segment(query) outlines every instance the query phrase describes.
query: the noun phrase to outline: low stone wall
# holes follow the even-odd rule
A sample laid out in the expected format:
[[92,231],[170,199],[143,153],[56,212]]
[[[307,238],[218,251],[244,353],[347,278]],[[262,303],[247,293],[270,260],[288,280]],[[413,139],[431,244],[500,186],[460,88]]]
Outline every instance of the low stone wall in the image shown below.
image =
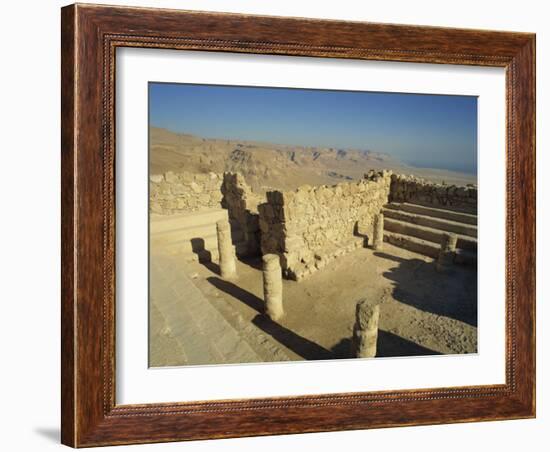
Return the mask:
[[238,173],[224,173],[221,188],[221,192],[223,195],[222,206],[228,210],[229,217],[232,222],[236,222],[243,235],[243,239],[246,244],[246,252],[240,254],[242,255],[254,256],[260,254],[260,240],[259,217],[257,208],[262,199],[261,197],[252,192],[251,188],[247,185],[243,176]]
[[221,207],[222,196],[221,192],[222,176],[216,173],[198,174],[194,174],[187,172],[176,173],[168,172],[163,175],[151,175],[149,179],[150,196],[150,212],[165,215]]
[[371,172],[360,181],[317,187],[303,186],[294,191],[287,192],[275,191],[267,192],[267,202],[258,206],[262,254],[279,253],[284,274],[287,278],[299,280],[324,266],[331,260],[365,244],[366,239],[371,237],[374,216],[379,213],[388,200],[392,172],[384,172],[377,173]]
[[374,219],[388,201],[405,202],[435,206],[477,213],[477,190],[476,186],[460,187],[452,185],[434,184],[412,176],[396,175],[389,171],[369,171],[362,180],[342,183],[332,186],[303,186],[293,191],[270,191],[265,198],[254,193],[240,173],[209,174],[172,173],[150,176],[150,211],[159,214],[169,214],[213,208],[227,208],[235,239],[243,246],[239,247],[239,256],[252,256],[271,254],[279,254],[284,275],[288,278],[298,280],[323,267],[330,261],[372,241]]
[[470,213],[477,213],[477,186],[462,186],[435,184],[413,176],[409,176],[394,174],[391,178],[390,201],[395,202],[407,202],[464,211]]

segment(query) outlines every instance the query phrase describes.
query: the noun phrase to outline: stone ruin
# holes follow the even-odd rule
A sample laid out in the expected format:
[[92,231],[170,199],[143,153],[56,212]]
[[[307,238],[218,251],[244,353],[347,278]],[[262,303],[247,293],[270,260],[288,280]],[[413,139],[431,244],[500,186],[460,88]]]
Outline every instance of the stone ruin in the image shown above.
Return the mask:
[[222,195],[220,187],[224,175],[211,172],[206,174],[195,174],[184,171],[180,173],[167,172],[163,175],[151,175],[149,179],[149,208],[151,213],[167,215],[199,210],[206,208],[217,208],[221,207]]
[[[230,281],[237,279],[237,256],[261,256],[265,316],[278,323],[285,315],[282,277],[298,281],[325,267],[331,260],[368,245],[375,250],[382,250],[384,241],[400,246],[392,241],[392,232],[397,237],[406,232],[392,228],[392,221],[398,225],[401,216],[410,216],[423,206],[448,208],[461,213],[438,209],[429,209],[452,215],[449,224],[458,217],[472,217],[471,213],[477,213],[477,186],[459,187],[452,185],[430,183],[416,177],[394,174],[390,171],[369,171],[363,179],[313,187],[307,185],[288,191],[272,190],[263,195],[255,194],[240,173],[214,174],[168,173],[150,176],[150,212],[156,215],[188,214],[165,219],[169,222],[175,221],[181,228],[170,232],[177,235],[176,240],[183,241],[180,230],[185,229],[187,235],[192,225],[200,224],[194,237],[208,237],[204,229],[214,225],[216,234],[209,247],[207,262],[211,261],[213,248],[217,246],[219,273],[223,280]],[[350,355],[359,358],[372,358],[377,356],[378,326],[383,299],[360,299],[356,305],[354,326],[350,344]],[[452,273],[458,258],[465,263],[467,254],[457,254],[457,244],[465,252],[470,244],[477,251],[477,228],[475,234],[468,230],[478,220],[473,215],[473,222],[455,223],[454,228],[461,226],[459,231],[442,233],[441,242],[431,254],[412,247],[412,251],[434,257],[437,272]],[[424,234],[441,235],[433,225],[424,223]],[[192,220],[185,226],[181,226],[181,220]],[[404,220],[400,227],[406,229],[408,224]],[[436,238],[429,236],[426,240],[436,242]],[[421,214],[411,224],[415,226]]]
[[260,251],[260,234],[258,208],[258,204],[261,202],[262,198],[252,192],[251,188],[247,185],[243,176],[238,173],[225,173],[223,177],[223,182],[220,189],[223,196],[222,203],[222,207],[228,210],[230,220],[236,223],[241,232],[246,243],[246,252],[243,254],[250,256],[258,255]]
[[411,175],[410,176],[394,174],[392,176],[389,201],[394,202],[408,202],[445,208],[451,208],[470,213],[477,213],[477,186],[472,184],[467,186],[461,186],[442,184],[436,184]]
[[254,193],[240,173],[214,174],[169,173],[150,176],[150,212],[158,214],[171,214],[208,208],[223,208],[227,209],[233,233],[240,235],[246,246],[240,256],[278,255],[284,276],[290,279],[299,280],[322,268],[330,261],[372,241],[375,221],[383,221],[380,215],[383,207],[389,202],[407,202],[438,207],[448,207],[466,212],[477,212],[477,187],[472,185],[465,187],[430,183],[417,177],[394,174],[390,171],[369,171],[361,180],[341,183],[331,186],[324,185],[315,187],[305,185],[291,191],[268,191],[264,197]]
[[332,260],[366,244],[366,238],[371,237],[374,218],[388,201],[392,173],[384,171],[367,175],[362,180],[330,186],[325,185],[318,187],[303,186],[294,191],[283,192],[275,191],[267,192],[267,202],[258,205],[262,254],[280,254],[284,274],[288,279],[299,280],[323,267]]

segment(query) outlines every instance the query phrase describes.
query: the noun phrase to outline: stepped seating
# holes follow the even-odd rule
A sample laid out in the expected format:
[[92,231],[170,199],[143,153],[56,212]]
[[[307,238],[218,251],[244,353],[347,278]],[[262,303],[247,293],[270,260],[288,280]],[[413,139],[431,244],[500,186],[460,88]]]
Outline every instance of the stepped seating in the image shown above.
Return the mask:
[[[228,219],[227,209],[211,209],[202,211],[166,216],[151,216],[150,223],[150,234],[151,246],[162,247],[172,254],[181,254],[188,260],[197,260],[201,262],[209,262],[213,260],[218,260],[216,221],[223,219]],[[247,252],[243,233],[234,222],[230,222],[232,230],[232,237],[237,255]]]
[[381,211],[384,215],[384,241],[405,249],[434,258],[438,257],[443,234],[451,232],[458,236],[455,262],[470,265],[477,265],[477,216],[472,214],[408,203],[390,203]]

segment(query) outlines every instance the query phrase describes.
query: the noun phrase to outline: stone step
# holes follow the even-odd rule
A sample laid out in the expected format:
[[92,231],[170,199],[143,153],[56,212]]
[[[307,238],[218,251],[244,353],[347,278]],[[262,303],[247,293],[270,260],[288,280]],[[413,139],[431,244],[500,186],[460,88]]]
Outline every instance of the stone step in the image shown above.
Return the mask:
[[446,209],[431,207],[409,203],[392,202],[386,205],[387,208],[404,211],[416,214],[428,216],[473,225],[477,225],[478,220],[476,215]]
[[[384,241],[404,249],[436,259],[439,255],[440,245],[436,243],[407,235],[385,231],[384,234]],[[456,253],[455,260],[456,264],[477,265],[477,252],[463,249],[458,249]]]
[[396,246],[427,256],[434,258],[437,258],[439,254],[440,246],[433,242],[397,233],[385,231],[384,234],[384,241]]
[[[213,256],[217,256],[218,252],[217,235],[208,235],[210,236],[197,237],[190,239],[186,239],[178,241],[170,242],[166,248],[174,251],[175,253],[189,255],[196,254],[205,251],[211,252]],[[247,245],[245,241],[240,241],[234,244],[236,255],[243,255],[247,250]]]
[[[200,225],[187,226],[181,222],[176,225],[174,222],[172,229],[160,231],[153,234],[151,234],[151,239],[156,241],[159,243],[169,243],[174,240],[177,241],[199,237],[215,235],[216,233],[216,222]],[[233,242],[244,241],[244,234],[237,222],[230,220],[232,238]]]
[[252,322],[245,320],[233,307],[225,298],[220,298],[218,303],[212,304],[239,333],[262,359],[262,362],[273,362],[296,361],[303,360],[303,358],[292,350],[284,346],[270,335],[259,328]]
[[403,222],[405,222],[428,227],[445,231],[477,238],[477,227],[473,225],[461,223],[449,220],[423,215],[406,212],[389,208],[385,208],[381,210],[385,217]]
[[228,212],[224,209],[212,209],[208,210],[171,215],[151,215],[150,220],[150,234],[153,235],[160,233],[196,226],[200,226],[214,224],[221,219],[228,219]]
[[[188,303],[191,308],[194,306],[202,311],[207,311],[208,315],[216,317],[211,312],[209,307],[197,304],[195,298],[203,296],[202,302],[207,303],[218,312],[232,329],[237,332],[239,336],[246,344],[245,349],[250,348],[257,357],[251,361],[247,349],[235,356],[245,356],[243,362],[268,362],[293,361],[303,359],[291,350],[281,346],[277,341],[250,322],[243,319],[239,313],[235,311],[228,301],[223,298],[212,301],[202,294],[196,287],[189,290],[189,278],[185,278],[184,284],[178,281],[181,276],[176,276],[178,280],[174,287],[177,295],[189,295],[192,299]],[[217,358],[221,363],[228,362],[233,362],[235,354],[231,355],[229,361],[218,353],[221,344],[208,344],[208,340],[200,337],[201,332],[194,328],[189,328],[187,333],[199,333],[198,339],[189,337],[185,332],[177,330],[177,326],[170,331],[176,331],[186,346],[186,362],[190,364],[199,363],[209,364],[205,361],[205,356],[198,355],[197,352],[203,353],[208,359]],[[194,318],[203,319],[203,314],[193,309],[185,309],[181,305],[179,310],[171,319],[178,318],[182,319],[186,315],[186,311],[190,311],[192,318],[187,318],[187,322],[193,325]],[[169,271],[165,271],[161,278],[164,284],[171,282],[170,275],[175,273],[173,267],[185,268],[184,264],[173,260],[168,263],[170,267]],[[165,310],[165,315],[170,315],[170,311]],[[226,348],[231,348],[231,344],[227,344]],[[234,336],[230,342],[235,343]],[[196,293],[194,289],[199,291],[200,296]],[[226,324],[220,327],[225,329]]]
[[185,353],[185,358],[181,364],[197,365],[206,364],[225,364],[262,362],[262,357],[256,353],[246,340],[220,313],[195,285],[188,275],[189,270],[182,259],[174,256],[158,255],[151,255],[151,301],[160,312],[172,337],[176,339]]
[[194,238],[198,238],[216,235],[216,225],[215,224],[208,224],[197,226],[182,227],[161,233],[151,234],[151,238],[155,243],[164,244],[179,242],[185,240],[190,240]]
[[[441,230],[392,219],[390,218],[384,218],[384,229],[389,232],[393,232],[414,237],[435,243],[439,246],[445,232]],[[457,248],[472,250],[477,250],[477,239],[469,236],[461,235],[457,235]]]

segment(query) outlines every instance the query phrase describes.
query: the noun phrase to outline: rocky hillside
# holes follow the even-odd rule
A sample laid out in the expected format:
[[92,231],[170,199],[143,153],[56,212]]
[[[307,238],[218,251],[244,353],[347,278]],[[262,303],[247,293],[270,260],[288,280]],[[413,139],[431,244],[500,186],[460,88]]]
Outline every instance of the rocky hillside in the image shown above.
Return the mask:
[[183,170],[196,173],[232,171],[242,173],[253,188],[262,191],[272,188],[290,189],[305,184],[332,184],[340,181],[360,178],[368,170],[395,166],[400,164],[387,155],[363,150],[292,146],[231,140],[208,139],[186,134],[177,134],[165,129],[150,128],[150,172],[156,174],[171,171],[177,172]]

